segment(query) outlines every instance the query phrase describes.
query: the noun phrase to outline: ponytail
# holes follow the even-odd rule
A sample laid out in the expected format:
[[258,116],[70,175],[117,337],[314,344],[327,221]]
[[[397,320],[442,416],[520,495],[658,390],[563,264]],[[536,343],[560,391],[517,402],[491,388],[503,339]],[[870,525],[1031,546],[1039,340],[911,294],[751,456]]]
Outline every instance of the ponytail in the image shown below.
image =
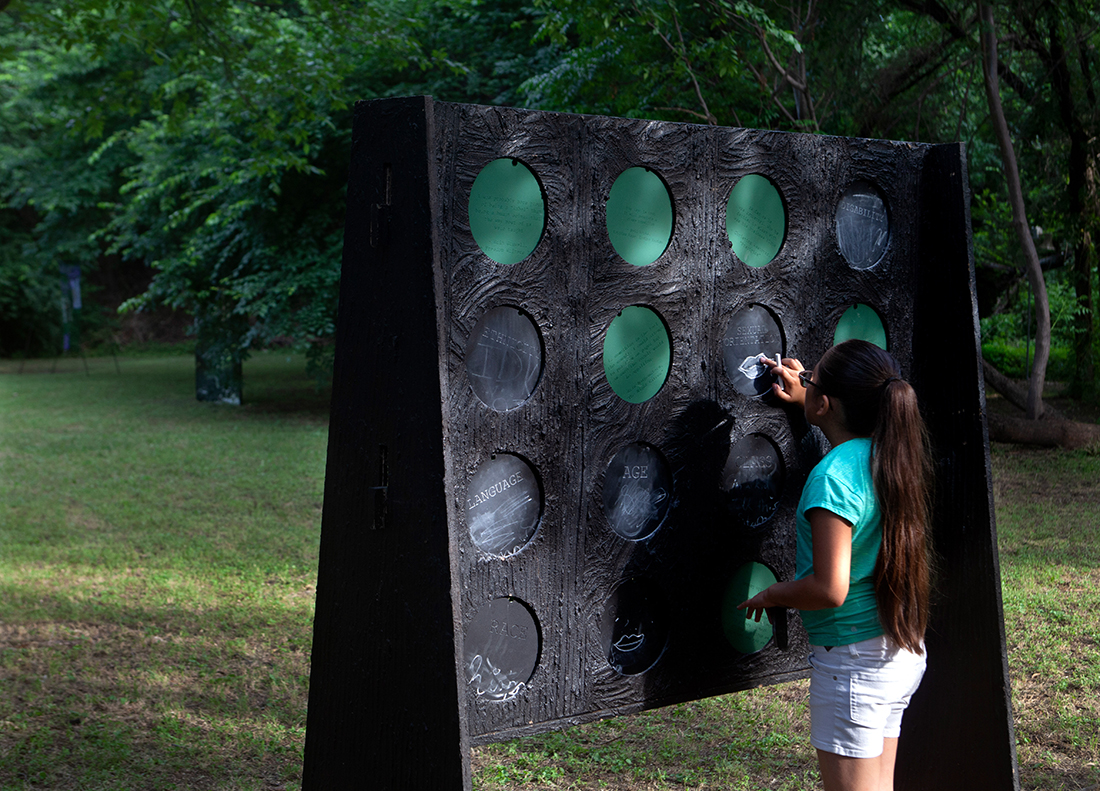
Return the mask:
[[882,543],[873,573],[879,617],[885,632],[901,647],[920,654],[928,619],[931,579],[929,535],[930,496],[932,473],[927,434],[913,387],[902,379],[896,361],[882,349],[865,341],[851,340],[832,348],[818,364],[823,387],[841,402],[846,427],[852,432],[872,439],[872,479],[882,518]]

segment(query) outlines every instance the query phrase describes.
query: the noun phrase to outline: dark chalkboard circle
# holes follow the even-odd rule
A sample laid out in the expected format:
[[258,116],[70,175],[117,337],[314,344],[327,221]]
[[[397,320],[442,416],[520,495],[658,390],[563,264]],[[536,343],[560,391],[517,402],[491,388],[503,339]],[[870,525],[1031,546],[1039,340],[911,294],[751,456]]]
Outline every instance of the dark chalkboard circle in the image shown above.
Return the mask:
[[476,697],[497,701],[506,701],[513,698],[523,690],[533,675],[539,660],[541,638],[536,617],[529,607],[517,599],[509,597],[500,597],[483,604],[468,624],[464,641],[466,677]]
[[512,265],[528,257],[538,245],[546,225],[546,206],[541,187],[533,171],[523,163],[513,158],[499,158],[487,164],[473,182],[469,199],[468,214],[471,232],[480,249],[491,259],[501,264]]
[[525,460],[513,454],[498,453],[480,465],[469,482],[465,504],[466,519],[472,541],[481,551],[498,558],[507,558],[520,552],[530,541],[537,530],[542,510],[542,498],[541,487],[535,472]]
[[766,566],[758,562],[750,562],[739,567],[728,584],[723,600],[722,619],[725,636],[730,644],[742,654],[753,654],[763,649],[772,638],[773,629],[766,616],[762,616],[760,622],[746,618],[746,611],[737,609],[737,605],[745,601],[776,582],[776,575]]
[[778,189],[768,178],[758,174],[749,174],[742,177],[734,186],[727,201],[726,214],[726,229],[733,251],[742,262],[751,267],[757,268],[765,266],[775,258],[784,241],[787,229],[786,210]]
[[633,443],[619,450],[607,466],[603,487],[603,500],[604,512],[612,529],[619,535],[630,540],[644,539],[656,531],[665,518],[672,500],[672,478],[667,462],[657,449],[645,443]]
[[736,312],[731,318],[722,341],[722,348],[727,376],[737,392],[750,397],[759,397],[769,392],[772,385],[777,379],[768,366],[758,361],[761,356],[773,360],[784,351],[783,333],[778,320],[774,314],[762,305],[752,304]]
[[631,578],[621,583],[607,600],[601,618],[601,639],[609,664],[622,675],[635,675],[645,672],[657,662],[666,647],[670,631],[665,597],[654,581],[642,578]]
[[530,398],[538,384],[543,366],[543,352],[538,328],[530,316],[514,307],[497,307],[485,313],[475,326],[466,345],[465,367],[474,393],[487,406],[498,411],[507,411],[519,407]]
[[610,241],[618,254],[629,263],[636,266],[646,266],[656,261],[667,248],[673,231],[673,209],[669,190],[663,181],[655,172],[643,167],[632,167],[624,171],[613,184],[606,206],[606,225]]
[[774,442],[763,434],[754,433],[744,436],[732,445],[722,476],[722,487],[728,494],[728,505],[731,513],[750,529],[759,528],[770,520],[777,510],[784,489],[785,479],[785,468],[780,451]]
[[835,225],[838,245],[843,256],[851,267],[861,270],[873,267],[882,259],[889,242],[889,213],[886,203],[879,190],[872,184],[860,181],[853,184],[844,191],[837,205],[835,216]]
[[887,350],[887,335],[881,316],[871,307],[865,304],[855,304],[847,309],[839,321],[834,333],[833,345],[852,339],[865,340]]
[[602,355],[605,375],[614,392],[625,401],[637,404],[649,400],[660,390],[668,376],[671,364],[671,338],[663,319],[652,309],[637,305],[624,308],[612,321],[605,335]]

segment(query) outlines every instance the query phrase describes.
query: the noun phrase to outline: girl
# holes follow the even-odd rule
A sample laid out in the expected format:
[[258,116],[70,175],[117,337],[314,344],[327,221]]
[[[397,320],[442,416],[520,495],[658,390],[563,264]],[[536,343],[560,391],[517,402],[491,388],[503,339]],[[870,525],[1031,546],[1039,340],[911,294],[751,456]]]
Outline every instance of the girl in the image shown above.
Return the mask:
[[833,448],[809,474],[797,510],[796,580],[772,585],[739,606],[758,621],[767,607],[799,608],[811,645],[811,736],[826,791],[892,791],[894,766],[902,714],[925,671],[924,635],[927,623],[930,576],[927,520],[929,509],[930,465],[924,427],[913,388],[901,378],[897,362],[877,345],[852,339],[828,350],[811,373],[796,359],[768,361],[779,380],[773,387],[780,400],[802,407],[808,421],[821,429]]

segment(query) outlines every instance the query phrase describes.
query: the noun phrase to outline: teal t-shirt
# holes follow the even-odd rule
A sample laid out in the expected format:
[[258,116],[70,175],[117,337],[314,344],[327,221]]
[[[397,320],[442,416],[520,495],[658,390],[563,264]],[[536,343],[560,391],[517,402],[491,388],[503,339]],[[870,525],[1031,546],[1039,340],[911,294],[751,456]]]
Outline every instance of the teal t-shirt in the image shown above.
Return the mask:
[[828,646],[847,645],[884,634],[877,613],[873,574],[882,540],[881,513],[875,496],[870,466],[871,439],[859,438],[846,441],[833,448],[812,470],[805,485],[796,513],[797,534],[796,577],[800,579],[813,573],[812,534],[807,511],[818,506],[836,514],[852,524],[852,546],[849,591],[843,604],[835,608],[801,611],[802,619],[812,645]]

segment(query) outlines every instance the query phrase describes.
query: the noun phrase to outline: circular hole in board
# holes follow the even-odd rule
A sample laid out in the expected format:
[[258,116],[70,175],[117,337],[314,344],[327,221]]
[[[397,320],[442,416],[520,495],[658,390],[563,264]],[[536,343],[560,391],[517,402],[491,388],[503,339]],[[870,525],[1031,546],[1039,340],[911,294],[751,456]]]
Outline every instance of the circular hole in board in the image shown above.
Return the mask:
[[500,158],[488,163],[477,176],[471,189],[468,210],[471,232],[480,249],[492,260],[505,265],[513,265],[528,257],[535,249],[542,236],[546,222],[546,206],[541,187],[533,171],[522,162],[511,158]]
[[775,258],[785,239],[787,227],[787,214],[779,191],[770,180],[760,174],[749,174],[742,177],[732,189],[726,206],[726,223],[727,235],[737,258],[750,267],[759,268],[765,266]]
[[517,696],[526,686],[533,675],[538,663],[540,651],[540,634],[537,620],[532,610],[522,602],[512,597],[500,597],[483,604],[468,624],[464,641],[466,679],[477,697],[495,701],[507,701]]
[[667,379],[671,364],[671,341],[667,327],[659,315],[651,309],[643,306],[631,306],[623,309],[611,322],[605,336],[602,355],[605,375],[614,392],[625,401],[636,404],[645,402],[657,394]]
[[861,181],[853,184],[846,189],[838,202],[835,217],[835,226],[838,246],[844,258],[851,267],[860,270],[868,269],[876,265],[882,258],[889,243],[889,214],[886,203],[879,190],[870,183]]
[[732,445],[722,476],[722,487],[727,492],[729,511],[749,529],[756,529],[767,523],[774,516],[785,486],[785,467],[779,449],[773,441],[763,434],[753,433],[745,436]]
[[514,454],[498,453],[480,465],[470,480],[465,503],[467,524],[472,541],[483,553],[499,558],[506,558],[518,553],[530,542],[537,530],[542,510],[542,496],[540,484],[534,471],[526,461]]
[[472,389],[482,403],[496,411],[507,411],[519,407],[529,399],[538,385],[543,367],[543,352],[538,328],[532,318],[515,307],[497,307],[484,314],[475,326],[466,345],[465,366]]
[[657,260],[668,247],[673,231],[673,207],[668,187],[656,173],[644,167],[633,167],[624,171],[613,184],[606,206],[606,224],[609,238],[613,247],[622,258],[634,266],[647,266]]
[[634,675],[645,672],[657,662],[666,647],[670,631],[664,595],[654,581],[642,578],[630,578],[621,583],[607,600],[601,619],[601,639],[609,664],[621,675]]
[[847,309],[838,322],[834,335],[833,341],[834,345],[853,339],[859,339],[868,341],[887,351],[887,340],[886,331],[880,315],[872,308],[865,304],[855,304]]
[[762,355],[773,361],[784,352],[783,334],[778,320],[774,314],[762,305],[752,304],[737,311],[731,318],[722,341],[722,348],[727,376],[737,392],[750,397],[759,397],[769,392],[777,377],[770,372],[770,367],[759,360]]
[[664,520],[672,500],[672,476],[667,462],[658,450],[645,443],[633,443],[621,449],[611,460],[606,470],[603,487],[603,508],[611,528],[620,536],[629,540],[644,539],[655,532]]
[[746,610],[737,609],[737,605],[749,599],[777,581],[775,574],[766,566],[757,562],[750,562],[739,567],[727,586],[723,601],[722,612],[722,621],[725,635],[729,643],[742,654],[752,654],[762,650],[773,637],[773,629],[765,614],[759,622],[746,617]]

